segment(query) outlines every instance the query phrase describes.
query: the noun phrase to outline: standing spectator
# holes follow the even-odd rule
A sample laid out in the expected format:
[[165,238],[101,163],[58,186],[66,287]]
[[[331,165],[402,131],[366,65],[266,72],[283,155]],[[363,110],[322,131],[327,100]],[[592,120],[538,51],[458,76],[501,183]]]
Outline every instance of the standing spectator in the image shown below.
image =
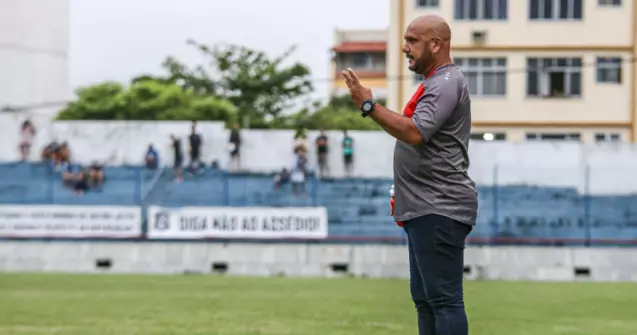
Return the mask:
[[198,171],[201,165],[200,160],[201,153],[202,139],[200,135],[196,131],[196,122],[192,122],[191,133],[189,137],[190,166],[189,167],[192,174]]
[[31,121],[27,119],[22,123],[21,128],[20,153],[21,152],[22,161],[28,161],[30,154],[30,149],[33,141],[36,134],[36,130],[34,126]]
[[291,173],[291,179],[293,194],[296,195],[305,195],[305,182],[307,171],[306,163],[307,163],[305,152],[299,149],[295,149],[295,157]]
[[321,128],[320,133],[316,140],[317,156],[318,165],[319,169],[319,177],[323,178],[328,174],[329,170],[327,162],[328,152],[328,139],[323,128]]
[[178,138],[171,134],[171,145],[173,149],[174,155],[174,162],[173,167],[175,174],[175,179],[178,183],[183,181],[182,169],[183,159],[183,155],[181,146],[181,142]]
[[308,149],[307,138],[307,136],[303,130],[299,130],[295,136],[294,151],[296,156],[298,150],[302,151],[303,153],[307,153]]
[[159,164],[159,155],[158,153],[152,144],[151,143],[148,147],[145,158],[146,166],[148,169],[153,170],[157,169]]
[[230,169],[236,171],[240,169],[240,156],[241,136],[238,123],[235,123],[231,131],[229,141],[230,163]]
[[353,138],[348,135],[348,131],[344,129],[343,133],[344,137],[342,143],[345,172],[347,177],[351,177],[353,170],[353,148],[354,142]]

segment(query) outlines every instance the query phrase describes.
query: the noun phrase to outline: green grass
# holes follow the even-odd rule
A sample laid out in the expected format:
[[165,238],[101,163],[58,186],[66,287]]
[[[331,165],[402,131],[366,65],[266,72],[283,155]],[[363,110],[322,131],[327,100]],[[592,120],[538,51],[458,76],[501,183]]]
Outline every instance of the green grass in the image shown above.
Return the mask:
[[[242,278],[208,276],[159,276],[2,274],[0,278],[0,334],[59,334],[78,335],[223,334],[364,335],[416,334],[415,312],[408,293],[408,282],[403,280],[341,279]],[[472,335],[593,335],[635,335],[637,331],[637,284],[593,283],[467,282],[466,299]]]

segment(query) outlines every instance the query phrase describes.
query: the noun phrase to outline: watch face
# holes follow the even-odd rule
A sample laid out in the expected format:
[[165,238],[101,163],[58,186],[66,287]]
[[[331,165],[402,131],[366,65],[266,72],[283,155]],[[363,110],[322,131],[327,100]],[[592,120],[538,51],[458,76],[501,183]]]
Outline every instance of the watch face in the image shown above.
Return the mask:
[[364,103],[363,106],[363,111],[368,112],[370,111],[371,107],[371,103],[367,102],[368,103]]

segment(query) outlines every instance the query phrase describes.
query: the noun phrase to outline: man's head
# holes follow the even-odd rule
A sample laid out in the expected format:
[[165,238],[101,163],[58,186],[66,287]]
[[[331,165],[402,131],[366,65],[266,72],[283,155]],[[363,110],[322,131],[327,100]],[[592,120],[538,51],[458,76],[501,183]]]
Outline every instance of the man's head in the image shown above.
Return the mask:
[[437,66],[450,61],[450,49],[451,33],[450,28],[446,21],[441,17],[437,15],[422,15],[411,22],[407,28],[404,35],[405,44],[403,46],[403,50],[409,61],[409,69],[418,74],[426,75]]
[[239,124],[235,122],[233,125],[233,128],[238,130],[239,128]]

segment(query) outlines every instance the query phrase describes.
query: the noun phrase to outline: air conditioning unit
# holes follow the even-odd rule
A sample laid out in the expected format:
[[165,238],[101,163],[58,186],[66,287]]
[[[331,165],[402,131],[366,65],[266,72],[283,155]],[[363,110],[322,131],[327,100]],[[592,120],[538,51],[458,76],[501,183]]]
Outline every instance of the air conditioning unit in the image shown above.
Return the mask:
[[486,31],[479,31],[475,30],[471,32],[471,34],[473,43],[476,44],[481,45],[486,43],[487,33]]

